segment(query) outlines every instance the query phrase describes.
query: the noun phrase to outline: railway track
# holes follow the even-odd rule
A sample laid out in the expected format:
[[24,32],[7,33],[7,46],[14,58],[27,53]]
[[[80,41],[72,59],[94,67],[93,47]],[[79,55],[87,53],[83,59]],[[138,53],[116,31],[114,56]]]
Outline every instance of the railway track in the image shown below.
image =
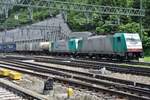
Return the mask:
[[[122,64],[135,65],[144,66],[142,67],[146,66],[150,66],[150,62],[145,62],[131,61],[120,61],[122,62],[115,60],[101,59],[96,60],[96,59],[82,58],[77,58],[78,60],[82,60],[86,61],[90,62],[89,61],[98,63],[101,62],[110,63],[119,64],[117,63]],[[37,58],[47,58],[48,59],[52,57],[46,56],[35,56],[37,55],[31,56],[32,55],[24,56],[17,56],[17,57],[14,55],[6,55],[6,57],[15,59],[26,60]],[[65,57],[65,58],[61,56],[59,57],[55,57],[55,56],[53,58],[57,59],[61,59],[65,60],[64,59],[68,60],[71,58],[69,57]]]
[[95,59],[83,58],[80,59],[79,57],[79,60],[86,60],[90,61],[103,62],[115,63],[118,64],[118,63],[121,64],[126,64],[133,65],[146,66],[150,66],[150,62],[145,62],[131,61],[120,61],[116,60],[102,59],[97,59],[99,60]]
[[26,100],[21,97],[6,89],[2,87],[0,87],[0,96],[1,100]]
[[47,100],[47,98],[34,92],[30,91],[26,89],[16,85],[17,84],[14,84],[11,82],[5,79],[0,79],[0,100]]
[[45,62],[57,64],[66,65],[74,67],[79,67],[89,69],[96,69],[98,70],[104,67],[108,70],[121,73],[133,74],[137,75],[150,76],[150,68],[142,67],[137,67],[130,65],[127,66],[127,65],[118,64],[105,62],[99,62],[95,61],[83,60],[69,59],[63,58],[59,58],[43,57],[39,56],[31,57],[30,56],[26,57],[17,57],[17,58],[13,56],[9,56],[5,58],[9,59],[13,59],[26,60],[32,59],[39,62]]
[[[106,80],[114,82],[117,82],[123,84],[135,86],[135,82],[131,81],[124,80],[110,77],[101,75],[99,74],[90,73],[88,72],[78,71],[70,69],[54,67],[45,65],[37,64],[28,62],[24,62],[17,60],[13,60],[9,61],[6,62],[8,62],[21,65],[26,66],[35,67],[40,66],[42,68],[51,69],[60,71],[74,74],[86,76],[93,78],[93,77],[97,79]],[[145,84],[140,83],[136,83],[136,86],[140,87],[149,88],[150,90],[150,86]],[[3,60],[5,61],[4,58]]]
[[137,75],[150,76],[150,68],[145,68],[132,66],[120,65],[111,63],[101,62],[90,61],[84,60],[77,60],[65,59],[55,58],[35,57],[34,60],[40,62],[45,62],[57,64],[66,65],[74,67],[79,67],[89,69],[96,69],[98,70],[105,67],[108,70],[116,72],[123,73],[133,74]]
[[[150,86],[145,84],[136,83],[139,84],[137,86],[133,86],[132,82],[129,82],[125,80],[116,80],[119,82],[117,83],[115,79],[110,79],[109,77],[105,77],[105,80],[102,80],[98,79],[98,75],[97,77],[87,76],[87,74],[87,72],[85,77],[82,72],[82,75],[81,72],[75,72],[72,74],[73,71],[66,70],[60,69],[61,70],[57,69],[59,68],[55,69],[51,67],[48,68],[48,65],[47,67],[45,66],[34,64],[24,62],[16,61],[17,60],[12,61],[8,61],[3,59],[4,63],[0,62],[1,64],[9,66],[13,66],[14,67],[9,67],[11,69],[13,68],[14,71],[14,68],[22,68],[20,69],[16,69],[22,71],[22,70],[26,70],[26,69],[42,73],[51,74],[55,75],[55,80],[63,82],[66,82],[71,85],[74,85],[90,89],[91,90],[99,91],[103,91],[108,92],[112,94],[116,94],[131,98],[142,100],[149,100],[150,98]],[[114,82],[112,81],[109,80],[114,80]],[[4,68],[8,68],[8,67],[4,66],[6,67]],[[90,74],[88,74],[88,75],[92,75]],[[121,82],[123,83],[118,83]]]

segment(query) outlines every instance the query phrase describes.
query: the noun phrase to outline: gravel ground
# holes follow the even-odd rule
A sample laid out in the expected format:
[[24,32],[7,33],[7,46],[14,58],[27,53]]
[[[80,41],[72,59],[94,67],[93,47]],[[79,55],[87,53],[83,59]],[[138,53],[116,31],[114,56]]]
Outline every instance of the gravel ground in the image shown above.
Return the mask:
[[[111,95],[104,93],[106,94],[100,93],[94,93],[90,91],[83,89],[85,90],[80,90],[76,88],[72,87],[73,89],[73,96],[72,96],[68,99],[67,93],[67,89],[68,87],[59,83],[54,83],[53,90],[48,93],[50,94],[46,95],[44,96],[46,96],[50,99],[49,100],[127,100],[126,98],[122,97],[120,97],[122,99],[118,99],[120,98],[116,96]],[[31,90],[38,93],[42,94],[43,93],[44,81],[46,80],[36,77],[35,77],[25,74],[22,79],[17,81],[12,81],[17,84],[18,84],[18,85]]]
[[150,77],[137,75],[128,74],[118,73],[111,72],[107,70],[104,71],[105,68],[99,71],[95,71],[82,68],[69,67],[69,66],[60,65],[47,63],[37,62],[32,61],[28,61],[26,62],[36,63],[44,65],[48,65],[48,66],[64,68],[73,70],[85,72],[92,72],[93,74],[93,72],[97,74],[102,74],[107,76],[121,79],[133,81],[146,84],[150,84]]
[[44,84],[44,80],[40,78],[35,77],[25,74],[24,74],[21,80],[15,81],[13,82],[23,87],[31,90],[41,94],[43,93]]
[[133,82],[138,82],[146,84],[150,84],[150,77],[144,76],[134,75],[128,74],[116,73],[112,73],[108,76],[110,76],[121,79],[135,81]]
[[[122,98],[118,99],[120,98],[116,96],[111,96],[108,94],[97,93],[93,93],[90,91],[84,90],[80,90],[74,89],[74,93],[72,97],[71,96],[69,100],[127,100],[126,98]],[[66,92],[67,88],[68,87],[63,86],[62,88],[62,85],[58,84],[55,84],[54,91],[53,90],[53,95],[55,99],[53,100],[66,100],[67,96]]]

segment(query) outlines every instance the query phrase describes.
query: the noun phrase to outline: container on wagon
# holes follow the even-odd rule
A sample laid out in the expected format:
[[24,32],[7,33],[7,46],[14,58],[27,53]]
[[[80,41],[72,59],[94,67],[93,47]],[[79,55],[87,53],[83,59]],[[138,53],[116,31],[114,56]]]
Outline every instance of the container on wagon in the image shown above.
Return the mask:
[[66,40],[60,40],[53,42],[52,46],[53,44],[52,51],[55,52],[69,52],[68,43],[68,41]]
[[40,42],[40,49],[45,50],[49,50],[49,48],[50,42]]
[[4,51],[3,46],[3,44],[0,44],[0,52],[3,52]]
[[4,43],[3,46],[3,50],[6,52],[11,52],[16,51],[16,44],[14,43]]

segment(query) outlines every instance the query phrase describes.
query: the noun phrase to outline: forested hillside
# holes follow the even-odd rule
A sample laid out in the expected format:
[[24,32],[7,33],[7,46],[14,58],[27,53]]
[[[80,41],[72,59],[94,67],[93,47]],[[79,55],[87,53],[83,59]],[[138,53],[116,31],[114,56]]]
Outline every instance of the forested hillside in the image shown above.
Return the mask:
[[[102,15],[94,13],[92,13],[88,14],[71,11],[67,13],[68,23],[68,24],[73,31],[90,31],[94,32],[98,34],[104,33],[106,34],[116,32],[136,32],[140,33],[140,28],[139,21],[140,23],[139,17],[124,16],[114,15]],[[29,20],[28,15],[29,14],[27,10],[27,9],[19,7],[14,7],[13,9],[9,11],[9,17],[5,20],[1,20],[1,26],[13,27],[22,25],[36,22],[42,20],[43,20],[49,17],[49,9],[34,9],[33,14],[33,21]],[[60,1],[64,1],[64,2],[68,1],[74,3],[80,3],[97,5],[112,6],[123,7],[127,7],[132,8],[130,7],[136,8],[140,8],[140,0],[58,0]],[[147,29],[142,31],[144,36],[143,40],[143,44],[145,49],[149,49],[150,47],[150,30],[149,32],[150,26],[150,1],[148,0],[142,0],[143,4],[143,9],[144,7],[146,11],[146,15],[147,16],[143,17],[143,29]],[[51,16],[54,16],[60,12],[57,10],[51,10]],[[14,20],[14,16],[17,14],[19,16],[18,20]]]

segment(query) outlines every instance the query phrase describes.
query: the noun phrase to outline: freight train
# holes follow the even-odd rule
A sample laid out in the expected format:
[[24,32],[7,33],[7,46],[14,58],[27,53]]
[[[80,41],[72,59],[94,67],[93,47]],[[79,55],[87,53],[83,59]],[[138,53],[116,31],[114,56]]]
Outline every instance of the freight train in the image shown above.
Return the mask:
[[76,57],[76,56],[83,57],[91,57],[104,58],[125,60],[129,60],[141,58],[143,57],[143,52],[142,43],[141,41],[138,33],[116,33],[113,35],[106,35],[90,36],[85,38],[81,37],[73,37],[69,39],[63,40],[52,41],[42,42],[38,43],[38,47],[33,47],[38,49],[34,50],[26,49],[26,46],[28,45],[31,49],[33,45],[28,43],[27,45],[21,44],[24,45],[24,49],[18,49],[20,45],[19,43],[19,45],[16,43],[6,43],[0,44],[0,52],[19,52],[45,53],[53,55],[58,55],[71,56],[69,55]]

